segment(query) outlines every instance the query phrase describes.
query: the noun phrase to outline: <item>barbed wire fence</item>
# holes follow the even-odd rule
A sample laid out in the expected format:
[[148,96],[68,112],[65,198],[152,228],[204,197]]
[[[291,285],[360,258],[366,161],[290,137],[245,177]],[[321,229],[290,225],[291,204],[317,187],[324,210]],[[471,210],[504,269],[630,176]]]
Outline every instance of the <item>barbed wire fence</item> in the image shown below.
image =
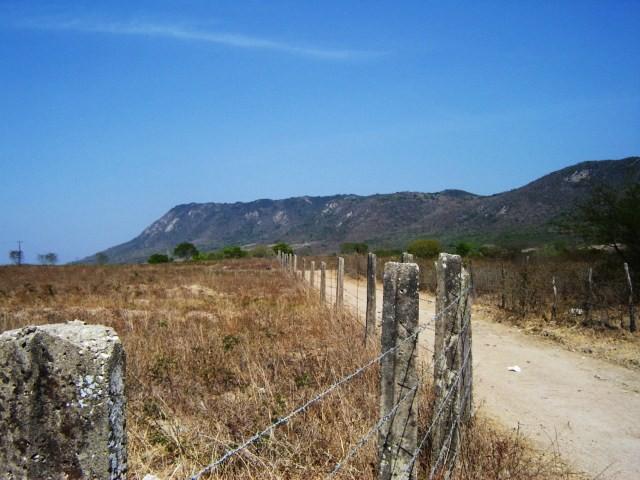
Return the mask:
[[[373,438],[377,436],[378,471],[377,478],[381,480],[415,479],[421,464],[426,463],[425,478],[434,479],[438,474],[449,478],[455,470],[462,433],[472,418],[471,280],[458,255],[441,254],[437,262],[438,284],[435,314],[425,321],[420,320],[419,268],[410,257],[403,257],[404,263],[387,262],[384,267],[380,340],[381,352],[358,368],[335,382],[313,397],[219,457],[190,477],[191,480],[199,480],[218,471],[228,461],[324,399],[343,386],[353,381],[375,365],[380,365],[380,408],[377,421],[348,450],[327,474],[326,479],[335,478]],[[295,254],[278,252],[278,261],[282,270],[302,282],[310,295],[318,295],[319,299],[337,309],[344,308],[344,296],[352,296],[350,304],[359,307],[360,297],[358,292],[354,295],[344,288],[344,259],[337,257],[335,272],[327,269],[326,262],[299,260]],[[421,386],[427,383],[419,374],[419,365],[426,360],[418,354],[425,351],[433,354],[435,398],[432,417],[421,436],[418,430],[418,404],[416,400]],[[376,263],[374,254],[369,254],[367,265],[367,306],[365,318],[365,341],[378,337],[376,316]],[[432,328],[435,332],[434,352],[420,344],[420,333]],[[335,277],[335,283],[326,280]]]

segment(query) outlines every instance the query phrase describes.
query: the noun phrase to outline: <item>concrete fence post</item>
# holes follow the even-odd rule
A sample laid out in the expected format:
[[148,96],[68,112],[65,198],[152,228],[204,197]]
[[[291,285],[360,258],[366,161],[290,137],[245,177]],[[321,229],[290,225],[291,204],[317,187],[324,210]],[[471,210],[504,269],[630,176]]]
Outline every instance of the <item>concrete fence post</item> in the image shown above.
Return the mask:
[[369,253],[367,259],[367,298],[366,307],[365,330],[365,339],[369,339],[374,337],[376,332],[376,255],[373,253]]
[[344,271],[345,265],[343,257],[338,257],[337,271],[336,276],[336,309],[342,309],[344,302]]
[[7,331],[0,335],[0,477],[41,479],[75,478],[125,480],[127,473],[127,442],[125,428],[125,353],[117,335],[112,328],[75,321],[64,324],[53,324]]
[[297,264],[297,255],[294,254],[293,257],[293,273],[296,278],[297,278],[298,273]]
[[315,261],[311,261],[310,268],[310,287],[313,289],[315,286],[314,275],[315,277]]
[[322,261],[320,264],[320,299],[321,303],[327,302],[326,301],[326,262]]
[[304,257],[302,260],[302,270],[301,274],[302,280],[304,283],[306,280],[306,260]]
[[629,297],[628,298],[629,320],[629,332],[636,332],[637,328],[634,309],[634,301],[633,284],[631,276],[629,269],[628,263],[624,262],[624,268],[627,280]]
[[[381,346],[383,352],[396,347],[394,352],[384,357],[380,363],[380,386],[381,390],[380,409],[380,416],[387,415],[401,399],[403,399],[393,416],[380,430],[378,448],[379,461],[378,480],[386,480],[406,478],[405,472],[410,466],[413,453],[417,447],[417,404],[414,400],[417,393],[418,376],[417,371],[417,334],[419,311],[419,294],[418,287],[419,271],[417,265],[391,262],[385,264],[383,284],[383,304]],[[415,478],[415,473],[412,469],[409,479]],[[408,393],[411,389],[415,389],[412,393]],[[406,339],[413,336],[411,340]]]
[[404,263],[414,263],[414,255],[407,252],[403,252],[402,255],[401,262]]
[[[434,387],[435,393],[434,412],[442,410],[441,415],[434,422],[431,450],[431,468],[450,468],[450,463],[458,446],[461,427],[471,418],[472,407],[471,300],[470,288],[471,284],[471,276],[463,266],[460,256],[441,253],[436,263],[437,285],[434,353]],[[447,450],[442,456],[443,449]]]

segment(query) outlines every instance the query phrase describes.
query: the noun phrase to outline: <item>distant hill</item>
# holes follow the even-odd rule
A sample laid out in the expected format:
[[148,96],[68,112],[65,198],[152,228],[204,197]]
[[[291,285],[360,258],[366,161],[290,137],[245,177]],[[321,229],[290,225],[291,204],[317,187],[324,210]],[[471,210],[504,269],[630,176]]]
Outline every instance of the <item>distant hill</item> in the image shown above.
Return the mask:
[[401,247],[413,238],[427,236],[449,241],[466,238],[484,242],[511,242],[523,245],[532,245],[557,236],[549,222],[585,198],[593,185],[601,183],[618,186],[631,182],[640,182],[640,157],[631,157],[620,160],[588,161],[554,172],[517,189],[488,196],[482,196],[459,190],[446,190],[435,193],[404,192],[366,196],[338,195],[319,197],[298,197],[279,200],[263,199],[245,203],[193,203],[176,206],[130,241],[104,251],[110,262],[144,262],[151,253],[169,250],[182,241],[192,241],[202,250],[214,250],[227,245],[269,244],[284,241],[295,245],[299,251],[318,252],[335,251],[342,242],[363,241],[375,247]]

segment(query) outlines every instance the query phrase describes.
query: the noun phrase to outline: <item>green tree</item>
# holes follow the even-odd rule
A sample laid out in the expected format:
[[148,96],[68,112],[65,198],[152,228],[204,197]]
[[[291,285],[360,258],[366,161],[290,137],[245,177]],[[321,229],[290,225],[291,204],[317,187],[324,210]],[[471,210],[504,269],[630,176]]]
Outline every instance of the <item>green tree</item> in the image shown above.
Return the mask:
[[43,254],[38,254],[38,258],[39,262],[43,265],[53,265],[57,264],[58,260],[58,257],[56,253],[50,252],[49,253]]
[[410,242],[406,251],[420,258],[432,258],[438,255],[442,250],[441,245],[439,241],[434,239],[417,239],[411,242]]
[[347,242],[342,244],[341,245],[341,253],[348,254],[354,253],[361,254],[365,254],[370,250],[367,244],[363,242]]
[[199,252],[195,245],[189,242],[182,242],[175,247],[173,252],[176,257],[183,259],[191,259],[198,256]]
[[584,202],[577,207],[564,223],[569,230],[578,235],[591,244],[605,244],[611,246],[623,260],[628,263],[636,273],[640,272],[640,183],[636,183],[622,189],[605,186],[599,186],[593,189],[591,196]]
[[281,252],[286,254],[293,253],[293,250],[291,246],[286,243],[282,242],[277,242],[272,248],[275,253]]
[[9,252],[9,257],[12,262],[16,265],[20,265],[23,263],[23,259],[24,255],[22,251],[23,250],[13,250]]
[[170,261],[169,257],[165,254],[155,253],[148,258],[148,263],[151,264],[156,264],[169,263]]

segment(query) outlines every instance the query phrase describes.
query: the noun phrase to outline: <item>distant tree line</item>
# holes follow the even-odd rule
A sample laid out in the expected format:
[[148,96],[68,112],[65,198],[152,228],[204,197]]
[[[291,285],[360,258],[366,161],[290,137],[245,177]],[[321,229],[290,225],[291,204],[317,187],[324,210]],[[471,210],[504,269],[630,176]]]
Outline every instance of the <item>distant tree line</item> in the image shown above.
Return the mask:
[[226,246],[219,250],[207,252],[201,252],[192,242],[182,242],[173,249],[173,257],[167,254],[157,253],[152,254],[147,260],[149,264],[160,264],[172,262],[176,260],[181,261],[211,261],[229,259],[236,259],[248,257],[259,258],[264,258],[276,255],[278,252],[287,253],[293,253],[293,248],[285,242],[279,242],[270,247],[266,245],[257,245],[249,250],[236,245]]

